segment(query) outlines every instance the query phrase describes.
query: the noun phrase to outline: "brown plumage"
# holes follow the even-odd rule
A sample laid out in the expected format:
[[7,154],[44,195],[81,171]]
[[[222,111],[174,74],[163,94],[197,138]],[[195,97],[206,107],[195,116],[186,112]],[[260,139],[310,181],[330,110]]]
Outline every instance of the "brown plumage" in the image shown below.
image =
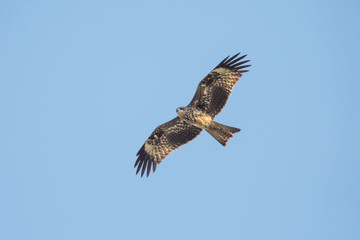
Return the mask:
[[242,75],[250,65],[243,65],[250,60],[241,61],[246,55],[239,57],[240,52],[232,57],[229,56],[222,61],[199,83],[195,94],[189,105],[185,107],[179,107],[177,110],[178,116],[172,120],[157,127],[146,141],[137,154],[138,157],[134,165],[137,169],[136,174],[140,172],[142,177],[146,171],[148,177],[152,169],[155,173],[156,166],[168,155],[173,151],[195,138],[204,129],[216,139],[220,143],[225,146],[229,139],[236,133],[240,131],[240,129],[223,125],[214,121],[214,117],[223,109],[236,83]]

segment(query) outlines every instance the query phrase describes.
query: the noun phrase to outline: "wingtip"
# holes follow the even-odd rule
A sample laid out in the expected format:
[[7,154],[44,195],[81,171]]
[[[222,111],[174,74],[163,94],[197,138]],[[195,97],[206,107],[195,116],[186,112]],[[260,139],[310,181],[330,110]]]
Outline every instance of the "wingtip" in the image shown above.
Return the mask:
[[158,163],[154,161],[153,164],[153,172],[154,174]]
[[243,65],[245,66],[241,66],[237,67],[238,71],[240,69],[246,68],[252,66],[250,65]]
[[147,166],[147,177],[148,177],[151,171],[151,168],[152,162],[153,161],[149,160]]
[[250,61],[251,60],[246,60],[241,62],[239,61],[247,57],[247,54],[243,55],[239,57],[239,55],[242,53],[240,52],[231,57],[229,56],[227,57],[217,65],[214,69],[223,67],[224,68],[238,70],[249,66],[251,65],[241,66],[241,65],[246,63]]
[[142,165],[139,165],[136,171],[136,176],[138,174],[141,168],[140,166]]
[[229,63],[237,57],[241,52],[240,52],[236,54],[226,61],[226,63]]

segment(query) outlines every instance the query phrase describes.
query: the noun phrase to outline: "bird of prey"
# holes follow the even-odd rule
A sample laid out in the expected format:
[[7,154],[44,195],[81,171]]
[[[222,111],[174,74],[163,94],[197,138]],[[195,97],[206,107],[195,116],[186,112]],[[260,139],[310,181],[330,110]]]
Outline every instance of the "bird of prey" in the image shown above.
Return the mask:
[[157,165],[168,155],[173,151],[192,140],[204,129],[221,144],[225,146],[228,141],[236,133],[241,131],[238,128],[226,126],[214,121],[214,117],[223,109],[235,85],[244,72],[249,71],[244,69],[252,65],[244,65],[251,60],[240,61],[248,55],[239,56],[240,52],[232,57],[228,56],[215,67],[205,78],[200,81],[195,94],[190,103],[184,107],[178,107],[176,110],[178,116],[171,120],[157,127],[141,147],[136,156],[138,156],[134,166],[137,167],[136,175],[141,169],[141,177],[147,172],[148,177],[152,169],[155,172]]

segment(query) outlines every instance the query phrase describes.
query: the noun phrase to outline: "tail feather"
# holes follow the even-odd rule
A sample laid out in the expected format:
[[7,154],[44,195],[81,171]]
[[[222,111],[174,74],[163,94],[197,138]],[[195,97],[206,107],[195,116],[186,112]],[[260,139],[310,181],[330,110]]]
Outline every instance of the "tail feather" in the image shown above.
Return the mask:
[[225,147],[229,139],[230,139],[234,136],[232,135],[239,132],[242,130],[237,128],[224,125],[213,121],[205,130],[212,136],[221,144]]

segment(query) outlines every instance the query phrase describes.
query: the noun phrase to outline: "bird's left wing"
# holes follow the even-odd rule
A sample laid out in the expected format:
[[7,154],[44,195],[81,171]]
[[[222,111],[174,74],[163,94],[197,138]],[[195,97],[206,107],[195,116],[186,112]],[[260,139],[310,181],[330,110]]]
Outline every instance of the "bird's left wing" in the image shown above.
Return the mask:
[[214,117],[222,110],[226,103],[230,95],[233,88],[243,73],[249,70],[243,70],[251,65],[244,65],[250,60],[240,61],[247,56],[245,55],[238,57],[240,53],[239,53],[231,57],[229,56],[221,62],[200,82],[198,86],[195,94],[189,106],[194,106],[197,108],[202,110],[207,113],[211,116]]
[[152,167],[155,173],[156,166],[168,155],[173,151],[190,141],[194,139],[202,130],[202,129],[189,124],[179,119],[179,117],[177,117],[172,120],[157,127],[146,141],[137,154],[138,157],[135,163],[134,167],[138,166],[137,167],[136,175],[141,169],[141,178],[144,174],[147,168],[147,176],[149,176]]

